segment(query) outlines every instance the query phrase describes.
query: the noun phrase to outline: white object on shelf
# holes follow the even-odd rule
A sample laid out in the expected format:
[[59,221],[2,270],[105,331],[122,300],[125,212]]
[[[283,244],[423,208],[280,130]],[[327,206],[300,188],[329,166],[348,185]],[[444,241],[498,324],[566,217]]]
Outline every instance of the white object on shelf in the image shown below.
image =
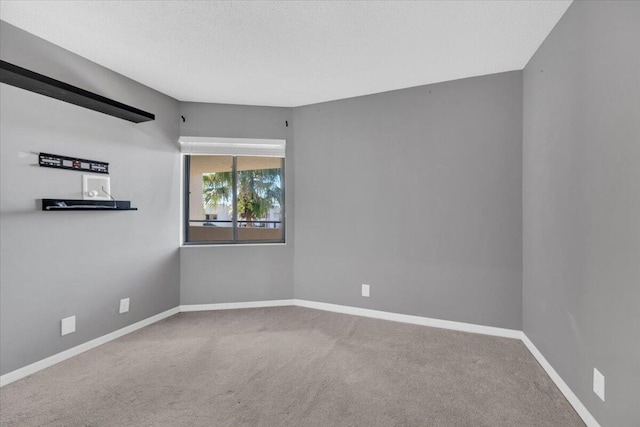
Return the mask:
[[95,175],[89,175],[83,174],[83,200],[111,200],[110,177]]

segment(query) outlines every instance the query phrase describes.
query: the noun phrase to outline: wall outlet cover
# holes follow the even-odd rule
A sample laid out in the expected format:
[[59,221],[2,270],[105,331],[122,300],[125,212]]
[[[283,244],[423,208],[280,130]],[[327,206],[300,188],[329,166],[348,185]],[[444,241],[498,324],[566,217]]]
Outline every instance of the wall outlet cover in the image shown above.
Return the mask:
[[129,311],[130,299],[128,299],[130,298],[120,299],[119,314],[125,313]]
[[370,285],[366,284],[362,284],[362,296],[365,297],[370,297]]
[[76,317],[74,316],[70,316],[72,317],[68,317],[61,320],[61,336],[63,336],[72,333],[76,331]]
[[596,394],[603,401],[605,401],[605,377],[594,367],[593,378],[593,389]]
[[82,177],[83,181],[83,200],[111,200],[110,177],[94,175],[88,175],[84,174]]

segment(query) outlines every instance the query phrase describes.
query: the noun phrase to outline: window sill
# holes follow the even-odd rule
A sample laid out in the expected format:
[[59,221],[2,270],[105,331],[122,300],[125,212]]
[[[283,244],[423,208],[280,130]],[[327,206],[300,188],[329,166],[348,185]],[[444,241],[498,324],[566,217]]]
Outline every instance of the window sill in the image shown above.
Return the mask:
[[189,245],[181,244],[179,248],[207,248],[214,247],[218,248],[223,247],[253,247],[276,246],[287,246],[287,242],[283,243],[256,243],[234,244],[193,244]]

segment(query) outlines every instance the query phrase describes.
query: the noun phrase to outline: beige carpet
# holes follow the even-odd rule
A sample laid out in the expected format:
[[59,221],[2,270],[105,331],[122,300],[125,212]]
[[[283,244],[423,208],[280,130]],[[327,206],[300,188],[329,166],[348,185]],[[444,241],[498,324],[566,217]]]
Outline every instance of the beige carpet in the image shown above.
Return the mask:
[[192,313],[182,313],[80,355],[0,389],[0,418],[2,426],[473,426],[584,426],[579,417],[520,341],[338,314],[297,307],[272,308]]

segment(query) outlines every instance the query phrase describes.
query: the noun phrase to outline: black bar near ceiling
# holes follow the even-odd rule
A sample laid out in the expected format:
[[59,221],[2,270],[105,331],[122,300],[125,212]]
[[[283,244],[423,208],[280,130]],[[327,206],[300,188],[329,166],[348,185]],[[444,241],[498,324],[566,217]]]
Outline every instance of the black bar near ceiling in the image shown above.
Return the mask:
[[132,122],[137,123],[155,120],[155,115],[88,91],[23,68],[5,61],[0,60],[0,82],[14,86],[50,97],[109,115]]

